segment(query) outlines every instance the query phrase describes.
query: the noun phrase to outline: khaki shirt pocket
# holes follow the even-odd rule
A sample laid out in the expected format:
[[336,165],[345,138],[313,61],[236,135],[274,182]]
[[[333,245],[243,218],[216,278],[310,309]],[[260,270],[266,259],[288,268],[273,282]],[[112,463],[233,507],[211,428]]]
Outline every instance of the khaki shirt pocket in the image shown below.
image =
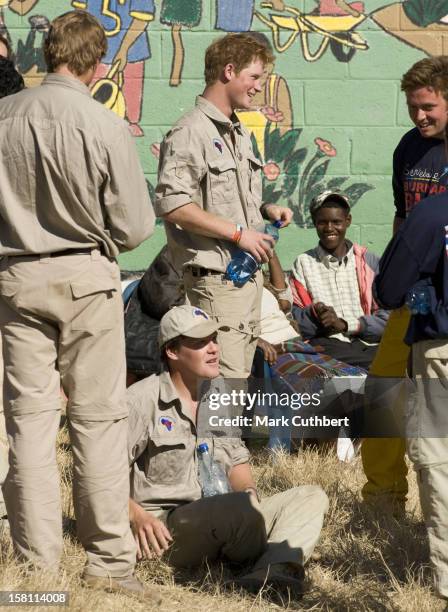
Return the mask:
[[17,292],[19,288],[20,284],[19,280],[13,279],[0,279],[0,295],[3,297],[13,297]]
[[252,153],[248,154],[249,164],[249,179],[250,191],[254,199],[256,205],[260,206],[262,202],[262,169],[263,165],[261,161]]
[[185,476],[188,466],[190,449],[189,445],[185,445],[185,438],[165,436],[162,438],[154,438],[150,440],[148,447],[149,456],[146,468],[146,475],[149,482],[154,485],[180,484],[184,482]]
[[86,331],[92,333],[113,328],[117,323],[122,312],[121,303],[121,297],[118,293],[113,279],[99,279],[92,281],[86,280],[74,281],[70,283],[72,295],[72,317],[71,326],[73,331]]
[[0,296],[6,300],[6,301],[14,303],[18,306],[17,301],[13,299],[18,292],[21,285],[20,280],[12,279],[0,279]]
[[209,190],[213,204],[218,205],[227,202],[234,202],[237,198],[237,186],[236,165],[234,159],[225,157],[220,159],[215,159],[208,162],[209,172]]

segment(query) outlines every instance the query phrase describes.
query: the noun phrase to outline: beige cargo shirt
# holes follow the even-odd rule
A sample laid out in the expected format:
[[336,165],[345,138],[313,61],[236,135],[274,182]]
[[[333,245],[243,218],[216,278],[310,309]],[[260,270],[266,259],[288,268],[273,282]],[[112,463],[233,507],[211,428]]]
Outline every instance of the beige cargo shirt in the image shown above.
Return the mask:
[[[235,115],[230,119],[204,98],[198,95],[195,109],[183,116],[166,136],[161,146],[159,166],[159,180],[156,192],[155,210],[159,217],[191,202],[209,212],[239,224],[244,228],[259,229],[263,224],[260,208],[262,201],[262,162],[255,156],[249,135]],[[165,225],[169,245],[177,266],[197,266],[224,272],[230,259],[236,248],[231,242],[197,235],[167,221]]]
[[[129,410],[129,432],[128,439],[129,459],[131,467],[131,496],[139,505],[161,517],[179,505],[197,500],[201,497],[201,489],[198,478],[198,462],[196,448],[201,442],[207,442],[215,459],[221,463],[228,473],[234,465],[247,463],[249,459],[249,452],[240,438],[199,438],[195,423],[191,420],[189,408],[182,404],[169,374],[166,370],[159,375],[153,375],[131,386],[127,391],[127,402]],[[198,407],[198,418],[208,418],[204,411],[209,409],[204,400]]]
[[105,255],[114,257],[120,252],[134,248],[153,232],[155,218],[136,148],[125,122],[92,98],[87,87],[77,79],[56,74],[49,74],[40,86],[3,98],[0,102],[0,255],[41,254],[66,250],[100,246]]

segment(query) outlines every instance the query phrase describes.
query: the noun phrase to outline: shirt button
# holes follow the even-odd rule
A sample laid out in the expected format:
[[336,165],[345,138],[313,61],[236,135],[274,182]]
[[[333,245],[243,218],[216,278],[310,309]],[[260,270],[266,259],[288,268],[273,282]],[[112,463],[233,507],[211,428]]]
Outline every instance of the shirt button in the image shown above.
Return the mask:
[[241,332],[244,328],[244,324],[240,323],[239,326],[239,330],[241,330]]

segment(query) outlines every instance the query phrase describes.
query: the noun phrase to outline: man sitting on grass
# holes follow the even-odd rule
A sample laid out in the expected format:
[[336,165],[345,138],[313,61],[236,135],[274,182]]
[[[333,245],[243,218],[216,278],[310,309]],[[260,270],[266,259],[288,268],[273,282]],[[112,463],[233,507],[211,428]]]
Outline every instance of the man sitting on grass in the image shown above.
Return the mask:
[[[159,339],[165,370],[141,381],[128,388],[127,399],[129,410],[129,449],[131,468],[131,488],[130,511],[131,525],[137,544],[139,558],[166,555],[174,567],[193,567],[220,558],[239,564],[253,564],[252,571],[234,580],[235,584],[257,593],[264,586],[272,588],[275,594],[287,591],[294,595],[302,592],[303,568],[318,540],[328,503],[325,493],[317,486],[300,486],[260,500],[249,464],[249,452],[239,437],[212,437],[207,424],[212,413],[208,402],[210,391],[220,381],[210,382],[219,375],[218,323],[197,307],[186,305],[172,308],[161,320]],[[213,459],[224,468],[232,492],[204,498],[198,474],[197,446],[206,441]]]
[[322,346],[327,354],[338,360],[367,369],[372,361],[389,315],[388,311],[379,309],[372,298],[372,283],[378,267],[378,257],[360,245],[353,244],[346,239],[346,232],[351,223],[350,205],[347,196],[339,192],[325,191],[312,200],[310,210],[319,239],[318,246],[298,256],[293,265],[291,280],[294,299],[293,315],[298,322],[303,339],[309,340],[310,344]]

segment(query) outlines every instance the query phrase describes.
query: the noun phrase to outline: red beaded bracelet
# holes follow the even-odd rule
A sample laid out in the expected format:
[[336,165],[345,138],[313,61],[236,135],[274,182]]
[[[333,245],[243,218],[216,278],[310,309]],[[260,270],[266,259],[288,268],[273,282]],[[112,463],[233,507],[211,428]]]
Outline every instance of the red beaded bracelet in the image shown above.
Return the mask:
[[241,238],[243,229],[241,225],[239,224],[236,225],[236,230],[232,238],[232,241],[236,244],[238,244]]

